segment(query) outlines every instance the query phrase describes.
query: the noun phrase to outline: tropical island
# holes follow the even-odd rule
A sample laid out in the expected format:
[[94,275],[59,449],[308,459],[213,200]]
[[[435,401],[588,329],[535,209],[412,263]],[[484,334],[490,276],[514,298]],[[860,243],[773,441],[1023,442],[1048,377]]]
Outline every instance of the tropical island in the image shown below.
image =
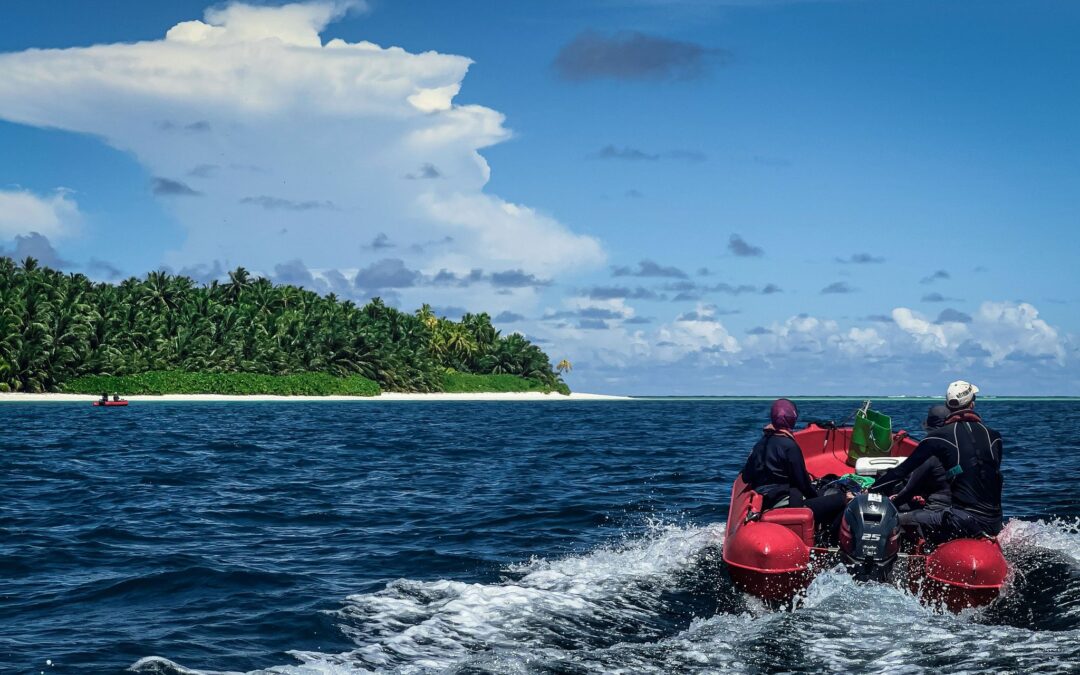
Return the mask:
[[228,281],[201,285],[190,278],[159,271],[113,284],[96,282],[79,273],[67,273],[41,266],[31,257],[19,263],[0,257],[0,392],[96,394],[111,392],[136,395],[197,394],[316,396],[376,396],[383,392],[452,393],[510,392],[571,393],[560,375],[571,366],[564,360],[555,368],[546,353],[520,334],[501,335],[487,313],[465,314],[458,322],[437,316],[427,304],[412,313],[399,311],[375,297],[363,307],[329,293],[324,296],[293,285],[275,284],[240,267],[228,274]]

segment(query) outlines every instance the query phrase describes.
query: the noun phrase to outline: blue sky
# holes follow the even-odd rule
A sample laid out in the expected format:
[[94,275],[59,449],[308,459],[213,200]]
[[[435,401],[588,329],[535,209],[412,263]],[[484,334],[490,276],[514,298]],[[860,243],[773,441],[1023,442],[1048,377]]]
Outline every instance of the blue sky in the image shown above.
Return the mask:
[[372,2],[209,6],[205,2],[7,3],[0,26],[0,248],[11,254],[31,254],[105,281],[166,266],[206,280],[237,264],[274,278],[362,299],[376,293],[407,310],[426,300],[447,312],[490,311],[504,331],[521,331],[576,367],[569,383],[582,391],[666,394],[935,394],[956,375],[998,394],[1077,394],[1080,275],[1075,264],[1080,176],[1080,52],[1075,45],[1080,7],[1070,2],[982,2],[598,0],[591,2]]

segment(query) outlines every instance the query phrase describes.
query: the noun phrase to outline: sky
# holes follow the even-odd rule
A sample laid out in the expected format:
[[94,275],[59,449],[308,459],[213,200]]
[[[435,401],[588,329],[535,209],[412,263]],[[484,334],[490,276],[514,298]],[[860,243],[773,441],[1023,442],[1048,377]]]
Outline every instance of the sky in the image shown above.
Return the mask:
[[990,395],[1080,395],[1080,87],[1080,4],[1066,1],[778,0],[551,0],[547,1],[323,0],[298,4],[55,0],[0,4],[0,252],[111,282],[162,268],[207,282],[240,265],[259,275],[363,302],[375,295],[408,312],[427,302],[448,318],[486,310],[504,333],[520,332],[575,368],[566,378],[576,391],[672,395],[936,395],[954,378],[969,379]]

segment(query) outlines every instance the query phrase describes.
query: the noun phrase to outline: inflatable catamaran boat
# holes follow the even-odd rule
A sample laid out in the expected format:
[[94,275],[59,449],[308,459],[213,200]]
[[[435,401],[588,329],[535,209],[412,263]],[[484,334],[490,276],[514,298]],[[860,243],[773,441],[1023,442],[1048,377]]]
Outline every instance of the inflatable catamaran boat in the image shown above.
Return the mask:
[[[806,588],[816,573],[842,560],[857,579],[889,582],[902,580],[926,602],[942,604],[952,611],[989,604],[1002,593],[1009,567],[996,538],[958,539],[932,549],[915,534],[900,531],[895,507],[887,497],[873,493],[860,493],[845,509],[840,534],[840,547],[819,546],[813,515],[809,508],[775,508],[763,511],[762,497],[745,484],[740,473],[733,486],[722,556],[734,584],[743,591],[766,600],[787,601]],[[874,477],[905,460],[918,444],[903,431],[892,433],[890,418],[870,409],[868,402],[856,414],[854,427],[813,422],[793,433],[811,477],[821,486],[846,475]]]

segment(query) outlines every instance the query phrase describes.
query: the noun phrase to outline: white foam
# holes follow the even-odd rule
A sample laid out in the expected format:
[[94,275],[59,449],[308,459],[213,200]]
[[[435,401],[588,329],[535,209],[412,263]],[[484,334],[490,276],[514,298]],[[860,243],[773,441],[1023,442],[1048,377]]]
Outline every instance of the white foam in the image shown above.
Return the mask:
[[1070,518],[1053,518],[1048,520],[1029,521],[1011,520],[999,536],[999,540],[1006,551],[1021,548],[1039,548],[1055,551],[1067,556],[1080,564],[1080,519]]
[[[588,636],[590,624],[636,623],[658,610],[658,598],[674,573],[691,565],[697,552],[722,540],[723,527],[687,528],[657,527],[645,538],[619,546],[598,549],[586,555],[552,560],[538,559],[509,568],[508,573],[519,578],[495,584],[471,584],[444,580],[432,582],[397,580],[378,593],[350,596],[340,613],[346,632],[360,645],[348,658],[370,667],[395,667],[404,671],[444,668],[480,649],[516,649],[541,646],[549,640],[574,641],[576,632]],[[308,666],[327,664],[321,655],[294,653]]]
[[[694,620],[681,630],[659,621],[672,607],[666,593],[679,590],[706,550],[722,541],[723,524],[705,528],[658,526],[641,539],[559,559],[538,559],[509,568],[505,580],[489,584],[399,579],[376,593],[350,596],[338,613],[342,629],[356,642],[356,649],[340,654],[292,651],[300,665],[277,667],[265,672],[300,675],[378,672],[423,673],[456,670],[499,673],[570,671],[629,673],[738,673],[780,670],[887,673],[980,672],[991,670],[1065,669],[1080,658],[1080,630],[1044,631],[984,624],[977,611],[956,615],[924,607],[910,592],[891,586],[855,583],[841,568],[820,573],[794,608],[779,612],[750,601],[744,610]],[[1061,551],[1075,560],[1080,551],[1080,534],[1075,522],[1012,523],[1002,536],[1007,547],[1034,545]],[[195,675],[197,671],[178,670],[172,672]]]

